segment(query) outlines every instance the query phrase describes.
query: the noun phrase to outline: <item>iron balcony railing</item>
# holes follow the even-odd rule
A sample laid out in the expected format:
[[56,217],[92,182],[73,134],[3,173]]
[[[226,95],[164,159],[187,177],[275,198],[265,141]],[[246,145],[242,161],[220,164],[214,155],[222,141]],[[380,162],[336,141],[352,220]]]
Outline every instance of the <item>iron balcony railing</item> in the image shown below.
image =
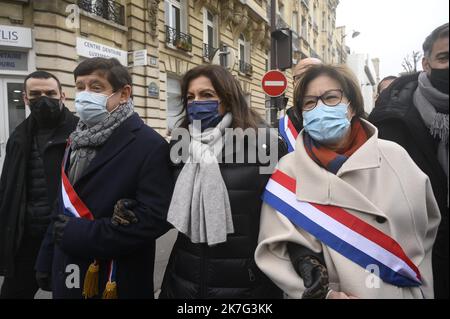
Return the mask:
[[218,49],[214,47],[204,43],[203,46],[203,57],[209,61],[212,61]]
[[192,37],[189,35],[181,32],[176,29],[172,28],[173,27],[166,26],[166,43],[167,43],[179,49],[187,52],[191,52],[192,50]]
[[78,6],[85,11],[96,15],[105,19],[121,25],[125,25],[125,19],[124,6],[118,2],[111,0],[78,0]]
[[248,76],[251,76],[253,73],[253,69],[252,65],[244,61],[240,60],[239,63],[239,71],[244,74]]

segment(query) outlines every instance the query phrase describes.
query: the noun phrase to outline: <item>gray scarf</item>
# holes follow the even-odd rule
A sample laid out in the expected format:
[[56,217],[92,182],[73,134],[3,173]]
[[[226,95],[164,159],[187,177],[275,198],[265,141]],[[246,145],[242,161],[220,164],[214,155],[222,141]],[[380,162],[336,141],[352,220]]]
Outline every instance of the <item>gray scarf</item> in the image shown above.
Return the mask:
[[132,99],[129,99],[128,102],[121,105],[111,114],[107,116],[105,120],[100,122],[92,127],[88,128],[86,124],[80,120],[75,131],[70,135],[71,147],[72,150],[70,158],[69,179],[72,184],[76,183],[77,181],[96,155],[97,148],[105,143],[117,127],[118,127],[128,118],[134,113],[134,105]]
[[418,83],[418,87],[414,94],[414,104],[418,110],[425,124],[429,129],[432,136],[440,139],[437,155],[440,164],[445,172],[448,182],[449,152],[449,147],[448,143],[449,137],[449,95],[442,93],[433,87],[425,72],[419,74]]
[[212,130],[198,134],[192,133],[192,126],[190,126],[191,140],[189,156],[177,180],[168,213],[167,220],[178,230],[188,236],[193,243],[206,243],[210,246],[227,241],[227,234],[234,233],[230,203],[227,190],[220,171],[217,158],[222,149],[224,142],[223,136],[226,128],[230,127],[232,120],[232,113],[227,113],[217,127]]

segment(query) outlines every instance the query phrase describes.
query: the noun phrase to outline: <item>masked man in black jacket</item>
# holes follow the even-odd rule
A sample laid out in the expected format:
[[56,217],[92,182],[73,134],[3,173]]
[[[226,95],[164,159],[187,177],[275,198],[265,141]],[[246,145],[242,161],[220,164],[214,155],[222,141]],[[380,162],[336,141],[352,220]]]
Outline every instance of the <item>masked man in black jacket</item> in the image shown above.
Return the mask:
[[441,212],[441,222],[433,249],[433,271],[435,298],[440,299],[448,298],[449,286],[449,225],[448,221],[449,195],[448,191],[449,146],[448,142],[449,134],[449,26],[447,22],[433,31],[426,39],[423,45],[424,57],[422,62],[424,71],[416,74],[408,75],[398,78],[384,91],[380,95],[376,103],[376,107],[368,119],[378,128],[380,138],[393,141],[403,146],[422,171],[429,176],[435,196]]
[[31,115],[14,130],[8,141],[6,149],[6,156],[0,182],[0,274],[6,277],[0,293],[0,299],[6,299],[33,298],[39,287],[36,281],[34,267],[40,245],[49,224],[60,181],[61,162],[68,136],[75,129],[78,119],[64,106],[65,96],[61,89],[61,84],[55,76],[45,71],[36,71],[27,76],[24,82],[24,92],[23,101],[30,109]]

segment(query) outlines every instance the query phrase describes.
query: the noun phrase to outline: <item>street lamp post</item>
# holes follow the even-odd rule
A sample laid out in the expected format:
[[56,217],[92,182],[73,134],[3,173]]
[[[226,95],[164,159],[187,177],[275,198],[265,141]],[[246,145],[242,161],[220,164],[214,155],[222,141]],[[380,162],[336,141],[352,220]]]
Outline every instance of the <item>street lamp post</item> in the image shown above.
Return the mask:
[[[341,61],[342,65],[344,63],[346,59],[344,59],[344,53],[346,46],[344,44],[344,38],[350,34],[343,34],[341,38]],[[353,30],[352,31],[351,37],[354,38],[358,37],[361,33],[359,31]]]

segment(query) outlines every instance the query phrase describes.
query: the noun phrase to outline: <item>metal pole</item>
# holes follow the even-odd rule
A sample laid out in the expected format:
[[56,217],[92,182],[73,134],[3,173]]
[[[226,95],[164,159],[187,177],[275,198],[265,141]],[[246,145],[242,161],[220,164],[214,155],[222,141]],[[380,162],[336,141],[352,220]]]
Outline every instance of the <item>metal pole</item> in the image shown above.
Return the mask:
[[[276,5],[277,1],[275,0],[271,0],[271,10],[270,14],[271,32],[274,32],[276,29]],[[277,65],[276,48],[274,39],[271,34],[271,65],[270,65],[272,70],[277,68]]]
[[[270,22],[271,30],[271,49],[270,53],[271,57],[270,69],[273,70],[277,69],[277,54],[276,49],[275,40],[272,35],[272,34],[276,29],[276,8],[277,0],[271,0]],[[277,98],[271,97],[270,100],[270,107],[269,111],[271,115],[270,118],[271,118],[271,122],[270,124],[275,127],[276,127],[277,121],[277,116],[278,112],[274,112],[273,110],[276,110],[277,106],[276,107]],[[275,113],[275,118],[274,119],[272,115]]]

